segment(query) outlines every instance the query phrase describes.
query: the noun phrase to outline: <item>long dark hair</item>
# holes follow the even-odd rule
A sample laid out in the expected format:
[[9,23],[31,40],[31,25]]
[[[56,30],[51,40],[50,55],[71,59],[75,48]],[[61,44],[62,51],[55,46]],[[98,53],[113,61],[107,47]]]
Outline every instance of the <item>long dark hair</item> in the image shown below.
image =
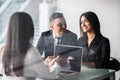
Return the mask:
[[33,22],[31,16],[24,12],[17,12],[13,14],[10,18],[8,29],[6,43],[3,56],[3,64],[4,70],[6,75],[12,75],[12,72],[18,76],[22,76],[23,74],[24,60],[26,53],[29,48],[31,44],[30,45],[30,40],[33,38],[34,34],[34,29]]
[[100,28],[100,24],[99,20],[97,16],[94,12],[90,11],[89,11],[87,12],[86,12],[82,14],[81,15],[79,20],[80,26],[80,30],[81,36],[86,36],[86,33],[83,32],[81,28],[81,17],[84,16],[85,16],[86,19],[90,22],[91,26],[95,33],[95,35],[101,35]]

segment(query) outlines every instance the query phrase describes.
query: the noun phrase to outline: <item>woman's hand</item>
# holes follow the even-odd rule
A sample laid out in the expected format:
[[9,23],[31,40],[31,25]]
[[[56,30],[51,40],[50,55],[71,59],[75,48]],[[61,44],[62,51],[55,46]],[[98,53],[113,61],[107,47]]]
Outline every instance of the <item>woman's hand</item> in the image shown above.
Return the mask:
[[47,67],[49,68],[55,64],[56,62],[57,64],[57,62],[59,58],[59,57],[58,55],[55,59],[53,56],[48,56],[44,62]]

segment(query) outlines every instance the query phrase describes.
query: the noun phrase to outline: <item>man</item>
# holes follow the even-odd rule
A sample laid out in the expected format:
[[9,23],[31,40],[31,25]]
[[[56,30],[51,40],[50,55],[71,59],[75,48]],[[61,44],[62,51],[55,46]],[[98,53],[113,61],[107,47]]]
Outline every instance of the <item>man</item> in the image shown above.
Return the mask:
[[49,56],[53,56],[55,55],[54,53],[55,45],[59,44],[68,45],[76,45],[77,43],[77,35],[74,33],[68,30],[66,30],[67,26],[66,21],[62,13],[53,13],[50,17],[50,28],[52,29],[45,32],[42,32],[42,33],[38,42],[37,47],[39,51],[41,54],[42,56],[43,54],[45,59],[46,58]]

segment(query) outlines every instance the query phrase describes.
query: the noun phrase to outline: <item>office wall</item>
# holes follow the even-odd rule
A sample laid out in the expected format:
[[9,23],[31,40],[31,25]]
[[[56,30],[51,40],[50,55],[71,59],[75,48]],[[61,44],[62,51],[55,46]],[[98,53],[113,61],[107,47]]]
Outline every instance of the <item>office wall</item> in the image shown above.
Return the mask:
[[[27,3],[22,7],[20,11],[24,11],[30,14],[35,24],[35,22],[36,18],[40,16],[38,15],[39,13],[39,3],[43,0],[37,0],[33,2],[33,0],[29,0],[28,3]],[[36,16],[37,15],[39,16]]]
[[93,11],[98,15],[101,25],[101,30],[102,34],[110,39],[111,51],[111,56],[116,57],[114,58],[120,59],[120,0],[58,0],[57,3],[57,11],[59,12],[63,12],[67,22],[68,28],[68,29],[73,31],[74,32],[79,36],[77,37],[81,36],[79,34],[79,18],[81,14],[82,13],[88,11]]

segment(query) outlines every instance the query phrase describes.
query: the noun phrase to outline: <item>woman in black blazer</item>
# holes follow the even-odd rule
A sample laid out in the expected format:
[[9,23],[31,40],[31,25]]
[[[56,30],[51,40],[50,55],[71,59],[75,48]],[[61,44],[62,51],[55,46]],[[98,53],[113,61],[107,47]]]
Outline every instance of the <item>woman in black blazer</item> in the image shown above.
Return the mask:
[[79,24],[80,22],[80,32],[82,37],[80,38],[79,38],[78,42],[79,46],[80,46],[84,47],[83,56],[83,65],[88,67],[103,68],[107,68],[110,57],[110,46],[109,39],[103,36],[100,31],[100,23],[97,16],[94,12],[89,11],[84,13],[80,16]]

